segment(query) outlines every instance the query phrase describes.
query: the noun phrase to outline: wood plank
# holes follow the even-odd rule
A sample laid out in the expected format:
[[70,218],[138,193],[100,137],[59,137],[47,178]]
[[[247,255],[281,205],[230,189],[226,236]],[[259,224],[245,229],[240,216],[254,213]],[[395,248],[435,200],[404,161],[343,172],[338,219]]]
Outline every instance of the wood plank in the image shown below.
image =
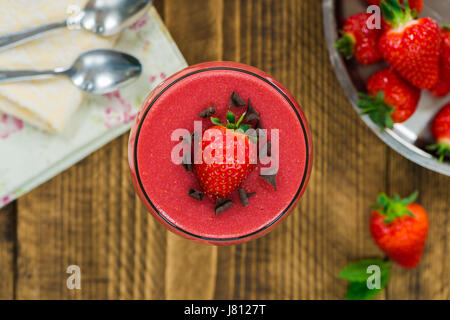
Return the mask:
[[450,276],[448,272],[450,268],[450,247],[448,237],[450,233],[449,209],[450,205],[450,178],[422,168],[402,157],[393,151],[389,152],[389,173],[388,178],[390,194],[398,193],[403,196],[410,195],[415,189],[420,192],[418,202],[427,209],[429,216],[430,229],[423,258],[419,266],[412,270],[406,270],[394,265],[388,292],[389,299],[450,299]]
[[175,41],[189,64],[194,64],[207,61],[222,59],[222,28],[223,0],[193,0],[188,2],[181,0],[164,0],[164,21]]
[[11,204],[0,210],[0,300],[10,299],[14,299],[14,278],[15,274],[14,270],[15,264],[15,218],[15,204]]

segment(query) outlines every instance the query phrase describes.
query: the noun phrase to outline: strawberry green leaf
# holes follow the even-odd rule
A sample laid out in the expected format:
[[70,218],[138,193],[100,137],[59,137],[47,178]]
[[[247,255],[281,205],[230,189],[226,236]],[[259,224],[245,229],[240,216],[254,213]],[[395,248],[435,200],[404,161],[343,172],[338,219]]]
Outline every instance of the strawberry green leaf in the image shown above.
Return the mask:
[[210,119],[212,123],[216,125],[223,126],[223,125],[219,119],[214,117],[211,117]]
[[417,192],[419,191],[417,191],[413,192],[409,197],[399,200],[405,205],[408,205],[414,202],[417,198],[419,193]]
[[232,124],[234,125],[236,121],[236,119],[234,113],[230,111],[228,111],[226,116],[227,118],[227,124]]
[[409,1],[410,0],[404,0],[404,9],[406,10],[410,10]]
[[404,7],[400,4],[399,0],[385,0],[380,2],[380,6],[382,11],[383,17],[387,23],[388,23],[394,28],[396,28],[403,24],[407,23],[413,19],[413,14],[409,6],[408,1],[404,1]]
[[365,259],[351,264],[347,266],[340,272],[339,277],[346,280],[354,282],[365,282],[370,274],[367,271],[368,267],[372,265],[380,266],[381,276],[382,276],[389,272],[389,261],[384,261],[380,259]]
[[389,280],[389,276],[381,277],[380,284],[380,289],[373,288],[375,289],[369,289],[366,282],[350,282],[347,291],[346,300],[369,300],[376,296],[383,291],[387,284]]
[[383,192],[384,193],[379,194],[377,198],[377,202],[380,206],[381,207],[383,208],[389,204],[389,199],[387,195]]
[[362,110],[362,114],[368,115],[371,120],[382,130],[388,128],[392,129],[394,124],[391,115],[394,111],[394,108],[387,104],[384,100],[384,93],[380,91],[376,97],[371,96],[364,93],[359,93],[360,100],[358,101],[357,106]]
[[[366,259],[349,265],[344,268],[338,276],[349,281],[346,299],[351,300],[362,300],[371,299],[382,291],[387,284],[390,276],[390,266],[389,262],[378,259]],[[373,282],[376,276],[380,276],[378,288]],[[379,267],[379,275],[376,274],[376,269],[370,269],[374,267]]]
[[389,128],[393,128],[394,124],[394,123],[389,113],[386,113],[385,116],[384,122],[386,127]]
[[444,161],[446,157],[450,157],[450,147],[448,144],[444,143],[440,143],[432,145],[431,145],[427,147],[427,150],[435,152],[436,154],[439,158],[438,157],[440,163],[444,162]]

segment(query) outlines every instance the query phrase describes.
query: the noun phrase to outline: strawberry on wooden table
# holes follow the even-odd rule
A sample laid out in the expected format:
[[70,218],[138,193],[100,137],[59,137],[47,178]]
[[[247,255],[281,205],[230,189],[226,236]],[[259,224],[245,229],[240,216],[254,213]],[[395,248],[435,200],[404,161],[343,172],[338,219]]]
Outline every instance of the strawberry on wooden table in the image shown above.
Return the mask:
[[412,268],[418,265],[422,256],[428,232],[429,225],[427,212],[423,207],[414,202],[418,195],[417,191],[409,197],[402,200],[397,194],[391,199],[384,193],[380,194],[377,199],[378,204],[374,208],[370,221],[370,230],[374,240],[381,250],[385,252],[388,257],[401,266],[405,268]]
[[[420,13],[423,9],[424,4],[423,0],[409,0],[408,2],[411,9],[417,11],[415,12]],[[382,0],[367,0],[368,3],[372,5],[376,5],[380,6],[380,4]],[[404,1],[402,0],[399,1],[401,2],[399,3],[404,4]]]
[[444,26],[441,30],[442,43],[441,44],[440,70],[439,79],[435,87],[430,90],[432,94],[437,97],[441,97],[447,95],[450,91],[450,26]]
[[436,144],[429,146],[428,149],[435,152],[439,157],[439,161],[443,162],[446,157],[450,157],[450,103],[442,108],[437,114],[434,118],[432,124],[431,129],[432,137],[436,140]]
[[406,82],[394,71],[388,68],[377,72],[371,76],[366,85],[368,94],[360,93],[359,98],[358,107],[362,109],[362,113],[368,115],[381,129],[388,128],[392,128],[394,123],[400,123],[406,121],[415,112],[421,95],[421,91]]
[[378,51],[378,41],[382,33],[382,29],[368,29],[367,21],[371,16],[371,14],[365,13],[357,13],[357,14],[350,16],[346,21],[341,31],[342,36],[335,45],[341,55],[348,59],[354,57],[360,64],[365,65],[373,64],[382,60],[382,56]]
[[222,124],[218,118],[210,118],[215,125],[205,131],[197,149],[196,159],[202,159],[201,163],[194,165],[194,171],[204,192],[213,200],[224,199],[228,197],[230,193],[238,189],[241,184],[255,167],[257,163],[252,163],[251,158],[254,153],[254,145],[250,138],[245,133],[251,126],[247,124],[242,124],[245,112],[237,122],[233,113],[230,110],[227,115],[227,124]]
[[392,28],[385,32],[381,37],[379,41],[379,50],[385,61],[399,73],[403,78],[416,87],[423,89],[430,89],[435,86],[439,78],[440,60],[441,38],[439,26],[433,19],[426,17],[424,18],[414,19],[411,10],[406,0],[404,7],[400,4],[398,0],[384,0],[381,4],[384,20],[391,25]]

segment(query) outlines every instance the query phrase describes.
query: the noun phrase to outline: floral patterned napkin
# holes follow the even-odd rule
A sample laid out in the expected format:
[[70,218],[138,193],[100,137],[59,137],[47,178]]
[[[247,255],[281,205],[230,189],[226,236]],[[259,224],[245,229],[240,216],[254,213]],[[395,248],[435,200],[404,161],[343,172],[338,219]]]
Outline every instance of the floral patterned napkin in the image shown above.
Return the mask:
[[167,77],[187,66],[184,59],[161,20],[156,10],[152,7],[147,15],[128,29],[123,31],[116,43],[115,49],[129,53],[137,57],[143,65],[143,73],[137,82],[114,93],[103,96],[86,95],[80,106],[71,117],[65,129],[61,133],[53,134],[39,130],[8,114],[0,112],[0,207],[1,207],[48,180],[128,130],[142,103],[151,90]]

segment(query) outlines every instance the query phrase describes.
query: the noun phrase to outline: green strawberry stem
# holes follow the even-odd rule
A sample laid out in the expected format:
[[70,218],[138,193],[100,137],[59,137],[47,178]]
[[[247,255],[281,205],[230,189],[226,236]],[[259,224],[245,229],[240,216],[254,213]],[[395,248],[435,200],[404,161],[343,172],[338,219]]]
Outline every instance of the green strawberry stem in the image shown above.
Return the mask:
[[441,27],[444,29],[450,31],[450,25],[445,25]]
[[362,114],[367,114],[376,125],[382,130],[386,128],[392,129],[394,124],[391,115],[394,111],[394,108],[387,104],[384,100],[384,92],[379,92],[376,97],[370,96],[364,93],[360,93],[359,96],[360,100],[358,101],[357,106],[362,110]]
[[404,1],[404,7],[400,4],[399,0],[383,0],[380,4],[383,16],[386,22],[390,24],[394,28],[396,28],[412,20],[413,20],[414,15],[410,8],[407,0]]
[[232,111],[228,111],[226,116],[227,120],[227,124],[223,124],[220,120],[220,119],[213,117],[210,118],[212,123],[215,125],[226,127],[227,129],[236,130],[234,131],[240,130],[244,132],[244,133],[248,130],[250,129],[251,125],[249,124],[244,124],[242,123],[246,113],[244,112],[238,120],[236,123],[236,117]]
[[413,213],[410,212],[407,208],[408,205],[412,203],[416,200],[418,196],[418,192],[416,191],[408,197],[403,199],[398,195],[396,193],[392,199],[388,197],[385,193],[381,193],[377,198],[377,205],[371,207],[386,217],[385,222],[387,224],[393,221],[397,218],[407,215],[414,217]]
[[342,32],[342,37],[336,42],[335,47],[341,55],[345,57],[346,59],[350,59],[353,57],[355,44],[355,39],[351,34],[344,32]]
[[427,150],[432,151],[434,151],[439,157],[439,162],[443,163],[446,157],[450,157],[450,145],[446,143],[436,143],[438,144],[431,145],[427,147]]
[[227,113],[227,129],[229,125],[231,130],[234,127],[236,123],[236,118],[233,112],[229,111]]

